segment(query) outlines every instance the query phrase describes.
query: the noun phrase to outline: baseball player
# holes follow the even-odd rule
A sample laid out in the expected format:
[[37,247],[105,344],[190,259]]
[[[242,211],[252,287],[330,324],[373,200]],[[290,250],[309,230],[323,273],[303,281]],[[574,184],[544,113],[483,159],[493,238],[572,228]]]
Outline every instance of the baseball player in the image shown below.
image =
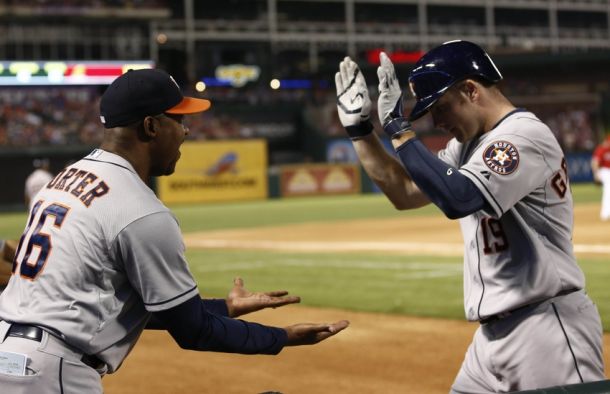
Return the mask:
[[171,175],[180,156],[179,148],[188,133],[182,122],[184,115],[202,112],[211,107],[208,100],[184,97],[174,79],[163,71],[146,69],[126,72],[110,85],[101,98],[100,111],[105,130],[102,146],[57,174],[37,196],[18,246],[13,266],[13,275],[0,299],[0,386],[5,393],[102,393],[101,376],[117,371],[147,325],[166,328],[180,346],[185,349],[250,354],[277,354],[286,346],[315,344],[347,328],[347,321],[325,324],[301,323],[282,328],[270,327],[232,318],[257,310],[299,302],[299,298],[282,291],[256,293],[248,292],[238,277],[226,300],[203,299],[186,263],[180,229],[175,218],[147,186],[149,176]]
[[[430,50],[416,64],[409,77],[409,85],[417,102],[408,116],[402,113],[402,94],[393,65],[385,53],[380,54],[378,112],[384,131],[392,141],[398,160],[386,152],[375,134],[369,118],[371,103],[364,78],[357,65],[348,56],[341,62],[336,77],[339,115],[366,171],[398,209],[411,209],[434,203],[451,219],[459,219],[464,241],[464,303],[466,319],[480,323],[451,390],[455,393],[507,392],[599,380],[603,380],[602,329],[597,308],[584,291],[584,276],[575,259],[572,246],[573,208],[565,158],[553,134],[533,113],[513,106],[495,85],[503,78],[490,57],[478,45],[465,41],[452,41]],[[428,151],[410,128],[410,123],[429,112],[436,127],[446,130],[454,137],[437,156]]]
[[31,202],[36,194],[51,180],[54,178],[50,171],[50,164],[48,159],[36,159],[32,162],[35,169],[26,179],[24,193],[25,199],[25,203],[29,210],[31,208]]
[[605,221],[610,220],[610,136],[607,136],[605,140],[601,144],[597,146],[593,153],[591,163],[592,170],[595,182],[602,185],[602,201],[601,205],[600,218]]

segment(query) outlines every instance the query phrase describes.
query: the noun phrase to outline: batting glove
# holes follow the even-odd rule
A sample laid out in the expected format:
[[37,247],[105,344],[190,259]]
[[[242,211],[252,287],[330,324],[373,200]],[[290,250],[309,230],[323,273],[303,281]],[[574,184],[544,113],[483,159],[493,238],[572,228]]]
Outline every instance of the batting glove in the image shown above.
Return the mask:
[[374,127],[370,121],[371,102],[364,77],[357,64],[349,57],[345,57],[339,66],[339,71],[335,75],[335,81],[337,93],[337,103],[339,118],[351,139],[356,140],[361,138],[371,133]]
[[397,78],[393,64],[385,52],[380,52],[380,65],[377,71],[379,82],[378,114],[385,133],[391,138],[397,138],[406,132],[410,131],[411,125],[407,117],[403,116],[402,99],[403,95]]

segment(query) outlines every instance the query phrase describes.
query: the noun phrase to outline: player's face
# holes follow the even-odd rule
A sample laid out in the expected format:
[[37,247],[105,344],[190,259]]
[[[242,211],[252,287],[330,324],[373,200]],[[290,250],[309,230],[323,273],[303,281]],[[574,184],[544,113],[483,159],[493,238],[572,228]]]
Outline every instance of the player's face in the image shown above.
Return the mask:
[[468,96],[460,86],[455,86],[447,90],[447,91],[436,103],[431,106],[430,111],[435,127],[445,130],[454,136],[461,143],[468,141],[478,135],[480,131],[477,113],[476,109],[471,100],[468,99]]
[[154,117],[160,122],[161,128],[154,145],[151,163],[151,175],[156,176],[171,175],[175,170],[176,165],[181,155],[179,149],[188,134],[188,128],[183,125],[183,115],[168,114],[164,114]]

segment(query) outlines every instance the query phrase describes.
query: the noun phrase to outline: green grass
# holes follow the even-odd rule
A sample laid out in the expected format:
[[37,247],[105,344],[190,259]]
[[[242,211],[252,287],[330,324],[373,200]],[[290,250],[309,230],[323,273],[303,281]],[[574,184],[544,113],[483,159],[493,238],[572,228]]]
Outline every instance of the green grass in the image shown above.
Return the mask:
[[226,204],[176,206],[171,209],[179,219],[182,230],[186,232],[221,229],[260,227],[308,222],[347,220],[353,219],[394,217],[398,215],[411,216],[421,216],[439,212],[435,206],[429,206],[422,209],[409,212],[398,212],[384,196],[373,194],[366,195],[357,195],[322,197],[311,197],[278,199],[250,202],[242,202]]
[[323,307],[333,307],[352,310],[463,319],[461,258],[440,258],[405,256],[387,256],[371,254],[324,254],[303,253],[297,254],[253,251],[192,250],[187,253],[192,273],[197,279],[204,296],[224,297],[230,288],[233,276],[241,276],[250,291],[285,290],[302,297],[302,304]]
[[[462,281],[462,262],[460,257],[403,256],[371,254],[286,253],[255,251],[204,250],[191,250],[186,253],[190,266],[204,296],[225,297],[232,285],[232,279],[236,276],[241,276],[250,291],[287,290],[292,294],[301,296],[303,305],[363,311],[457,319],[464,320]],[[601,315],[605,331],[610,331],[610,290],[607,285],[610,281],[610,262],[603,259],[582,259],[578,261],[585,272],[588,293],[597,304]]]
[[[182,231],[186,233],[191,232],[221,229],[261,227],[294,223],[372,218],[422,216],[441,213],[438,209],[432,205],[412,211],[397,211],[383,195],[376,194],[324,197],[312,197],[281,199],[227,203],[171,206],[172,210],[180,222]],[[23,231],[27,215],[23,213],[9,213],[0,215],[0,238],[17,238]],[[573,186],[574,200],[576,204],[582,203],[597,202],[601,201],[601,189],[593,184],[578,184]]]
[[587,183],[585,184],[578,184],[572,185],[573,196],[575,204],[588,203],[593,203],[591,202],[599,203],[601,200],[602,191],[601,187],[592,183]]
[[610,289],[608,285],[610,282],[610,259],[606,258],[595,259],[579,259],[579,263],[586,276],[586,290],[597,306],[600,313],[605,331],[610,331]]

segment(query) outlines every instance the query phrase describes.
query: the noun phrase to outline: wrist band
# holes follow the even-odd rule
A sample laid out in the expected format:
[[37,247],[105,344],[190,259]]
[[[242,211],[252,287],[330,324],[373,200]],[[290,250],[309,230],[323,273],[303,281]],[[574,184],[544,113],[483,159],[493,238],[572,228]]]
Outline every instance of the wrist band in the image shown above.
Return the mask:
[[394,139],[407,132],[410,131],[411,125],[406,117],[399,117],[389,120],[384,126],[384,131],[390,138]]
[[356,125],[350,126],[345,127],[347,133],[352,140],[357,140],[367,135],[371,134],[374,127],[370,120],[366,120]]

